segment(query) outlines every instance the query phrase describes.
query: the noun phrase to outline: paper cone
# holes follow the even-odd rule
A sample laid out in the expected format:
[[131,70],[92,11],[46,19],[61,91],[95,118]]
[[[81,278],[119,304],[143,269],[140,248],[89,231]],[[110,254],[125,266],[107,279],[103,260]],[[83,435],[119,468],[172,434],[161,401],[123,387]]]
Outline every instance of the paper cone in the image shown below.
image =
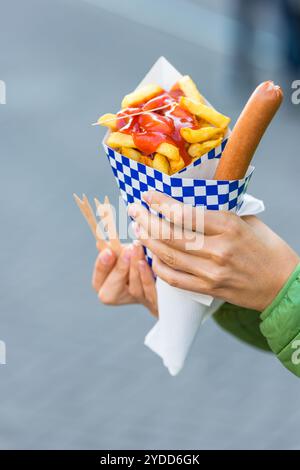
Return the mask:
[[[107,133],[103,141],[103,146],[120,190],[123,199],[126,205],[135,202],[141,203],[149,209],[147,205],[142,199],[143,192],[150,190],[160,191],[183,203],[212,210],[220,210],[237,211],[242,208],[244,195],[253,172],[254,168],[250,167],[244,179],[233,181],[217,181],[212,179],[220,158],[227,142],[228,134],[224,139],[222,144],[196,160],[176,174],[170,176],[130,159],[110,148],[106,145]],[[171,374],[175,375],[182,367],[188,351],[197,331],[203,320],[217,308],[217,304],[212,297],[188,292],[173,288],[158,280],[159,321],[156,326],[146,337],[145,344],[162,357]],[[152,82],[156,82],[167,90],[182,76],[165,58],[161,57],[154,65],[142,81],[139,86]],[[146,250],[147,259],[151,267],[151,252]],[[176,308],[170,310],[170,305],[176,298]]]

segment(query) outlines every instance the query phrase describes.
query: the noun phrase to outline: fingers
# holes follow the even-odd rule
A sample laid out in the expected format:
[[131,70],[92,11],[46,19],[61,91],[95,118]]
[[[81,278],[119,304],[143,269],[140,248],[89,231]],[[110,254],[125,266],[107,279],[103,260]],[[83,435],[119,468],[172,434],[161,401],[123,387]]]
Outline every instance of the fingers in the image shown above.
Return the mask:
[[157,300],[155,282],[152,271],[145,259],[144,251],[142,246],[134,244],[133,246],[130,266],[129,283],[129,294],[140,303],[144,304],[151,312],[153,315],[158,316],[157,305]]
[[142,246],[133,244],[130,264],[129,279],[129,292],[131,296],[140,301],[144,300],[144,292],[141,277],[140,277],[138,265],[139,261],[144,259],[144,252]]
[[216,236],[206,237],[201,233],[191,231],[175,225],[164,219],[162,219],[151,213],[144,207],[136,204],[129,207],[128,213],[136,221],[135,230],[138,226],[143,228],[143,237],[141,234],[137,235],[144,245],[150,248],[152,241],[159,240],[164,244],[160,245],[162,250],[167,249],[166,245],[183,252],[191,252],[191,254],[208,258],[213,250],[217,242]]
[[195,292],[200,292],[204,294],[211,295],[213,294],[212,290],[210,289],[209,284],[195,276],[191,274],[175,270],[166,264],[161,261],[157,256],[153,256],[153,262],[152,267],[155,274],[170,285],[176,287]]
[[127,285],[129,278],[129,273],[131,253],[131,246],[124,247],[116,262],[113,269],[109,273],[101,287],[98,293],[98,296],[101,301],[105,303],[120,303],[120,297],[124,295],[125,290],[127,290]]
[[183,225],[189,229],[192,229],[201,232],[203,232],[208,235],[212,235],[224,232],[224,228],[229,220],[236,215],[225,211],[218,211],[206,210],[201,206],[196,208],[186,204],[184,204],[162,193],[153,190],[143,193],[143,199],[151,208],[165,216],[169,220],[178,225]]
[[145,259],[138,262],[138,266],[141,280],[143,287],[145,298],[149,306],[151,312],[154,316],[158,316],[157,296],[155,282],[152,271],[149,266]]
[[170,246],[165,244],[161,241],[150,238],[145,232],[142,226],[139,226],[136,230],[136,234],[143,244],[165,264],[174,269],[182,271],[206,278],[210,278],[211,273],[215,270],[214,262],[210,259],[200,258],[195,251],[188,252],[177,250]]
[[[153,191],[144,192],[142,196],[144,200],[152,209],[161,214],[168,220],[179,226],[186,225],[184,226],[190,230],[195,230],[196,226],[199,231],[203,231],[203,222],[201,225],[201,221],[203,221],[203,216],[200,212],[195,210],[192,206],[183,204],[176,200],[159,192]],[[201,208],[201,209],[203,213],[203,209]]]
[[92,278],[92,287],[98,292],[101,287],[105,281],[111,270],[112,270],[117,258],[114,252],[108,247],[103,250],[101,245],[98,240],[95,245],[99,251],[99,253],[94,265],[94,268]]
[[[167,243],[171,244],[181,250],[184,239],[190,239],[191,241],[195,241],[196,236],[194,231],[185,230],[171,223],[167,220],[150,213],[146,208],[138,204],[134,204],[129,206],[128,213],[135,221],[137,224],[142,226],[149,237],[156,239],[160,239]],[[201,236],[202,240],[203,238],[202,234]]]
[[116,261],[116,255],[108,247],[99,254],[96,260],[94,267],[92,279],[92,285],[94,289],[98,292],[107,277],[111,271]]

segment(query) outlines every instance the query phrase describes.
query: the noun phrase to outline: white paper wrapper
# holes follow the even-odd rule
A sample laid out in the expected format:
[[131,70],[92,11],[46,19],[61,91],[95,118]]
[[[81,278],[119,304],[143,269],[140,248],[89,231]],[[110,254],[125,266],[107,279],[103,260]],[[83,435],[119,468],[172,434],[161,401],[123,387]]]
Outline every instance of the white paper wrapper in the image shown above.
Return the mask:
[[[224,139],[221,145],[196,160],[175,175],[170,176],[130,159],[106,146],[107,133],[103,141],[103,145],[122,196],[126,204],[137,202],[145,204],[142,200],[142,193],[150,189],[154,189],[165,193],[179,201],[196,206],[200,205],[211,210],[245,211],[242,215],[258,213],[263,209],[263,203],[245,195],[254,168],[250,167],[245,178],[235,181],[217,181],[212,178],[226,144],[228,135]],[[159,314],[159,321],[146,337],[145,344],[160,356],[172,375],[176,375],[182,367],[185,359],[199,326],[217,309],[220,303],[209,296],[189,292],[174,288],[157,279]],[[160,57],[144,78],[138,87],[154,81],[167,90],[182,76],[165,58]],[[146,249],[146,255],[150,266],[152,257],[150,252]]]

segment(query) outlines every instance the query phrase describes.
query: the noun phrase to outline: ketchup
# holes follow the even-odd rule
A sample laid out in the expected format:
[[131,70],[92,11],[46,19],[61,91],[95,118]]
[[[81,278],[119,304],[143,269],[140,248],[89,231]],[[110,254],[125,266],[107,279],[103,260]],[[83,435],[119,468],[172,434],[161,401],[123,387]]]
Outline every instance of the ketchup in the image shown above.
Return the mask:
[[[174,145],[179,149],[179,153],[187,166],[192,160],[186,149],[186,141],[181,137],[180,130],[183,126],[195,129],[199,127],[197,120],[192,114],[180,107],[178,103],[180,98],[183,94],[179,87],[175,85],[169,92],[164,92],[146,102],[134,107],[127,108],[116,115],[123,118],[117,121],[118,131],[131,135],[137,148],[143,153],[151,158],[161,143],[166,142]],[[131,116],[133,114],[139,113],[147,110],[147,113]],[[164,106],[164,108],[156,111],[151,110]]]

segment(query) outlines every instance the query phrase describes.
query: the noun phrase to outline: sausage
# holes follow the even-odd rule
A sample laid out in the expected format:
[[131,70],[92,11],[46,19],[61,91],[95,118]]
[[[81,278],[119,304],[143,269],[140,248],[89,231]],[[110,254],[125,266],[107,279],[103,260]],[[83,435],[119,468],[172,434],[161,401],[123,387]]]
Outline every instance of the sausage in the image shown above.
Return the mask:
[[247,103],[236,123],[225,148],[214,176],[215,180],[235,180],[244,178],[250,163],[255,152],[266,130],[280,106],[283,99],[283,93],[280,87],[275,85],[272,81],[266,81],[259,85],[254,91]]

